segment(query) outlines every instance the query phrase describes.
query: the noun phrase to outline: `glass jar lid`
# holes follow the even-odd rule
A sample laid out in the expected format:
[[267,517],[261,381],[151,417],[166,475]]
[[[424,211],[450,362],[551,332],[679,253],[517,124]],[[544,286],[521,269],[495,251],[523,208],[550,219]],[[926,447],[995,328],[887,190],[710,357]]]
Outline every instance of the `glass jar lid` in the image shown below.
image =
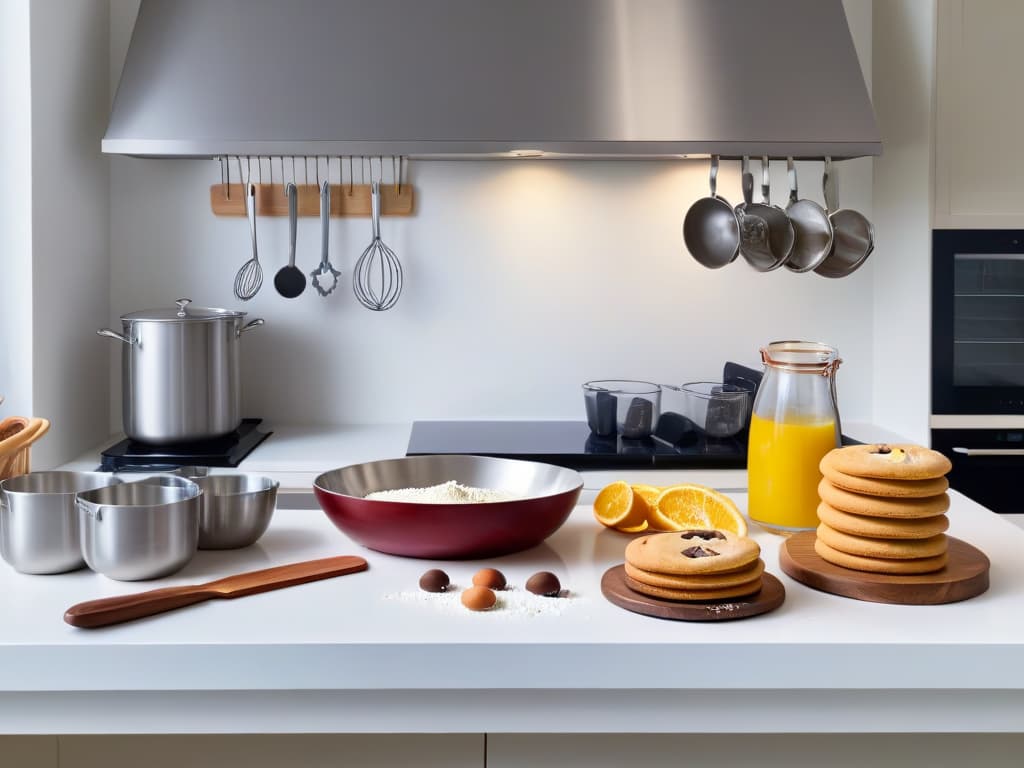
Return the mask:
[[217,308],[197,307],[191,306],[191,299],[184,298],[175,300],[176,307],[144,310],[128,313],[120,317],[122,321],[192,322],[215,321],[213,320],[240,318],[245,316],[246,312]]
[[812,373],[828,375],[836,370],[842,361],[838,356],[838,350],[824,343],[804,341],[786,340],[771,342],[760,350],[763,363],[769,367],[799,373]]

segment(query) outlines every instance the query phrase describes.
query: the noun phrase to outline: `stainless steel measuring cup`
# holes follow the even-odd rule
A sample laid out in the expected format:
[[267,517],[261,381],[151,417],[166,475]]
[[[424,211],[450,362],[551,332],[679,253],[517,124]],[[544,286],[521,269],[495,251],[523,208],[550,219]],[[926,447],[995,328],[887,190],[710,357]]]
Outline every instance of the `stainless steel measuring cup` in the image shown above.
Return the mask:
[[789,201],[786,210],[794,229],[794,242],[792,252],[785,266],[791,271],[803,273],[815,269],[830,253],[833,243],[833,227],[827,212],[815,201],[808,199],[799,199],[797,175],[793,158],[789,156],[787,163],[790,188]]
[[751,266],[760,271],[765,272],[780,268],[789,259],[794,243],[794,231],[793,226],[784,210],[770,203],[770,159],[766,156],[761,159],[762,166],[761,203],[745,204],[743,218],[739,219],[741,235],[740,252]]
[[845,277],[859,268],[874,250],[874,232],[872,223],[858,211],[839,208],[837,182],[830,157],[826,157],[823,178],[823,184],[826,203],[834,233],[833,245],[829,254],[815,270],[816,274],[831,278]]
[[719,164],[719,155],[712,155],[709,179],[710,195],[694,202],[686,213],[683,224],[684,241],[689,252],[697,262],[709,268],[720,268],[734,261],[739,253],[740,237],[740,230],[736,215],[731,205],[722,197],[717,194],[717,179]]

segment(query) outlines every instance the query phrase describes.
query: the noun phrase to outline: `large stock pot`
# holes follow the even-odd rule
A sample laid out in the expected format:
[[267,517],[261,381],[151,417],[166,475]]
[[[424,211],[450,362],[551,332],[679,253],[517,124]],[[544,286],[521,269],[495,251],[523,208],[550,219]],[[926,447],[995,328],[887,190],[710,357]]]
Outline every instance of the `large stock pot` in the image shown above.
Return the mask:
[[156,445],[207,440],[233,432],[241,423],[241,392],[239,344],[243,333],[264,323],[262,318],[244,322],[245,312],[213,308],[191,307],[191,299],[177,299],[175,308],[151,309],[122,315],[122,334],[106,328],[96,333],[122,341],[122,411],[124,432],[131,439]]

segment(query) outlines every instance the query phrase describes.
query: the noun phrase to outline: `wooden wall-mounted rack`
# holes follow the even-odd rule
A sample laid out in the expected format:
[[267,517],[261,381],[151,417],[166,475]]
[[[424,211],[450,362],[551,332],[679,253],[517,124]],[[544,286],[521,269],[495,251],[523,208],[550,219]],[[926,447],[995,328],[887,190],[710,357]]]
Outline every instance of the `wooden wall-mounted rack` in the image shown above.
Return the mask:
[[[370,184],[331,184],[331,217],[369,217],[371,213]],[[381,183],[381,216],[408,216],[414,213],[414,187],[409,184]],[[215,184],[210,187],[210,203],[212,212],[219,216],[245,217],[244,185],[231,183],[229,194],[225,184]],[[256,184],[256,210],[258,216],[288,217],[287,197],[281,183]],[[319,190],[315,184],[298,184],[297,188],[298,216],[315,217],[320,215]]]

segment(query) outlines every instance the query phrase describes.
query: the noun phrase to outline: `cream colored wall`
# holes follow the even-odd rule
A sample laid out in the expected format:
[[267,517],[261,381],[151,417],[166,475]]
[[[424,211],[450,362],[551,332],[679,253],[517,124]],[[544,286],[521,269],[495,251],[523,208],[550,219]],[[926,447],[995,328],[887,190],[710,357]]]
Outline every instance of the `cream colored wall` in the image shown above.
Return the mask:
[[935,46],[935,4],[933,0],[876,0],[873,9],[873,33],[874,103],[883,143],[883,155],[874,162],[873,200],[876,249],[873,278],[874,352],[874,422],[924,445],[929,443],[931,310],[931,166],[933,142],[933,89]]

